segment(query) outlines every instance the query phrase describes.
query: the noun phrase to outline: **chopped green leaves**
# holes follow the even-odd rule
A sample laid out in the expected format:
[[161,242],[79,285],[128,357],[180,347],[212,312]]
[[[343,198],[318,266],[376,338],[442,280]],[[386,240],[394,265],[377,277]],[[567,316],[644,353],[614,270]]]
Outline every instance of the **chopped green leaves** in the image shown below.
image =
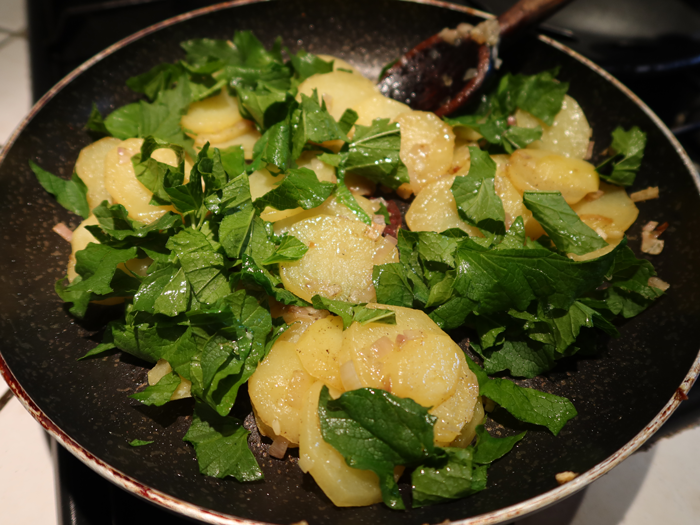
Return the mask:
[[60,178],[39,167],[37,164],[30,160],[29,163],[30,167],[35,174],[39,182],[44,189],[56,198],[57,202],[70,211],[84,218],[88,217],[90,212],[86,197],[87,193],[87,187],[77,174],[73,173],[71,180],[69,181]]
[[629,131],[625,131],[622,127],[617,127],[612,133],[612,143],[610,147],[612,156],[602,163],[596,168],[601,177],[608,182],[622,186],[629,186],[633,184],[637,173],[641,165],[647,138],[646,133],[642,132],[638,127],[634,126]]
[[315,294],[312,299],[313,308],[328,310],[332,313],[341,317],[343,321],[343,330],[347,329],[354,322],[365,324],[372,322],[387,324],[396,324],[395,312],[389,309],[371,308],[367,308],[366,305],[355,305],[342,301],[329,299]]

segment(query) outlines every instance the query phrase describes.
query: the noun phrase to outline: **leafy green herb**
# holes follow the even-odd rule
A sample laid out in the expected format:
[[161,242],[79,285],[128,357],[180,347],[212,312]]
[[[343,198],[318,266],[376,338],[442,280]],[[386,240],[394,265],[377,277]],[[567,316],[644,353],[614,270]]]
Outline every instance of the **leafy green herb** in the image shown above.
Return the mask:
[[523,200],[525,207],[532,211],[534,218],[540,223],[547,234],[560,251],[583,255],[607,246],[607,242],[582,221],[566,202],[560,192],[524,192]]
[[[642,161],[646,144],[647,137],[646,133],[641,131],[638,127],[634,126],[627,132],[621,127],[617,127],[612,133],[612,143],[609,149],[613,151],[613,155],[599,165],[596,169],[602,178],[608,182],[622,186],[629,186],[633,184]],[[612,169],[608,170],[608,165],[612,165]]]
[[467,356],[467,363],[472,371],[477,377],[480,395],[486,396],[501,406],[518,419],[525,422],[545,426],[556,436],[567,422],[578,414],[572,403],[565,398],[528,388],[520,387],[511,381],[499,378],[489,378],[483,370]]
[[29,165],[36,176],[38,181],[45,190],[55,197],[58,203],[68,210],[84,218],[88,217],[90,212],[86,197],[87,193],[87,187],[77,174],[73,173],[71,180],[69,181],[60,178],[41,168],[30,159]]
[[135,447],[143,446],[148,445],[154,443],[154,441],[150,440],[145,440],[135,439],[130,442],[129,443],[130,446]]
[[332,313],[341,317],[343,321],[343,330],[347,329],[353,322],[357,322],[363,325],[372,322],[387,324],[396,324],[395,312],[389,309],[375,309],[367,308],[365,304],[356,305],[342,301],[325,298],[319,295],[313,295],[312,302],[314,308],[319,309],[328,310]]
[[179,385],[181,381],[179,376],[173,372],[162,377],[157,384],[148,386],[142,391],[131,395],[128,397],[138,400],[147,405],[161,406],[168,402]]
[[198,403],[195,407],[192,423],[183,440],[192,444],[195,449],[200,470],[203,474],[219,478],[232,476],[241,481],[254,481],[263,479],[263,474],[248,446],[247,439],[249,432],[245,429],[240,421],[232,417],[222,417],[205,405]]
[[263,211],[267,205],[279,210],[293,209],[299,207],[310,209],[321,205],[335,190],[335,184],[328,182],[319,181],[315,173],[307,168],[291,169],[288,174],[277,187],[256,200],[254,204],[257,209]]

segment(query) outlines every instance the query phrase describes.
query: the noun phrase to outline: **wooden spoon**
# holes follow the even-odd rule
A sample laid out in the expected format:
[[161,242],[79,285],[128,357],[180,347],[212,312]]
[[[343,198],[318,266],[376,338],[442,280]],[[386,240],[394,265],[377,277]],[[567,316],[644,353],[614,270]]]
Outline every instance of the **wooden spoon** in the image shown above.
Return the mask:
[[486,20],[474,28],[464,23],[452,30],[446,29],[422,42],[399,59],[384,74],[377,86],[384,95],[407,104],[414,109],[432,111],[439,116],[449,115],[470,101],[479,90],[498,59],[496,52],[499,42],[525,27],[538,22],[553,14],[570,0],[522,0],[495,19]]

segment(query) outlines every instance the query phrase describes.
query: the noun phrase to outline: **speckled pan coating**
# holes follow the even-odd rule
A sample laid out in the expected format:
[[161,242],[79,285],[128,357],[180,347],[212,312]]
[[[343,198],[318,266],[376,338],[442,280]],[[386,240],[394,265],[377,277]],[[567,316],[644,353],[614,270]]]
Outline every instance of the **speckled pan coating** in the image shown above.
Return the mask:
[[[180,58],[179,41],[195,37],[228,38],[237,29],[252,29],[268,46],[278,34],[293,51],[303,45],[308,51],[341,56],[375,77],[382,65],[443,27],[473,20],[469,10],[435,2],[426,5],[379,0],[352,1],[251,2],[207,9],[158,26],[115,46],[60,84],[37,105],[0,158],[0,212],[3,224],[0,278],[3,293],[0,305],[0,370],[25,406],[58,440],[100,474],[131,491],[168,508],[211,523],[291,523],[304,519],[311,524],[439,523],[446,519],[465,524],[503,522],[541,508],[575,492],[629,455],[664,422],[689,389],[698,373],[698,327],[700,323],[700,281],[696,268],[700,255],[700,203],[697,180],[683,151],[652,113],[610,78],[563,47],[543,38],[524,40],[502,57],[513,71],[532,72],[561,65],[560,79],[571,82],[570,94],[580,102],[592,124],[597,155],[608,146],[610,131],[617,125],[638,125],[649,134],[649,147],[635,189],[659,184],[661,199],[640,204],[640,219],[630,232],[630,245],[639,247],[641,225],[650,220],[669,222],[664,253],[652,259],[662,278],[673,285],[668,295],[642,316],[621,326],[622,338],[613,341],[601,340],[602,356],[564,363],[548,376],[530,381],[534,386],[571,398],[580,413],[556,438],[534,427],[517,449],[490,469],[488,490],[455,503],[402,512],[391,511],[380,505],[356,509],[335,509],[308,476],[301,474],[293,457],[283,462],[265,457],[265,446],[255,436],[252,443],[265,472],[266,482],[244,485],[200,476],[191,447],[181,442],[192,407],[186,400],[160,408],[148,408],[126,397],[145,381],[145,364],[122,354],[76,362],[100,338],[102,325],[116,313],[109,309],[94,309],[83,323],[72,320],[53,291],[54,282],[63,275],[70,246],[50,230],[60,220],[74,228],[79,220],[58,206],[38,185],[27,166],[28,158],[60,176],[68,177],[80,149],[91,141],[83,127],[94,100],[103,114],[136,98],[124,85],[126,79],[160,62]],[[569,470],[584,474],[573,482],[558,488],[554,474]],[[127,443],[136,438],[156,441],[151,445],[132,449]],[[243,405],[238,414],[244,418],[249,410]]]

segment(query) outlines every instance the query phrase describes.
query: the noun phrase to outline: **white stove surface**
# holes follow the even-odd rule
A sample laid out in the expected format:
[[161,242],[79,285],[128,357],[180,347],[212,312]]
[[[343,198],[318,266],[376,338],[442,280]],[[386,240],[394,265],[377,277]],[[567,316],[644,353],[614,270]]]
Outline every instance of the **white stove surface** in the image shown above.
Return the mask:
[[[518,521],[516,525],[700,525],[700,424],[659,441],[648,450],[637,452],[607,475],[567,500],[535,515]],[[2,522],[11,525],[58,525],[53,467],[48,436],[14,397],[0,412],[0,500],[2,504]],[[29,61],[24,0],[0,0],[0,147],[5,143],[31,107]],[[0,396],[8,389],[0,379]]]

